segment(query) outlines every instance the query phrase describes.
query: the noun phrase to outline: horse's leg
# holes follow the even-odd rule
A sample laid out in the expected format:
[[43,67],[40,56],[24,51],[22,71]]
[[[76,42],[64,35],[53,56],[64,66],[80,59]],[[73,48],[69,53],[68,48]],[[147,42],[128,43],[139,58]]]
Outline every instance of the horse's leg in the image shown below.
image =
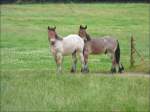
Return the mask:
[[[113,65],[111,70],[112,74],[114,72],[116,72],[116,65],[118,68],[118,72],[121,73],[124,71],[124,67],[123,66],[120,62],[116,62],[116,56],[113,60],[112,58],[112,65]],[[115,68],[115,69],[114,70],[114,68]]]
[[119,70],[118,72],[121,73],[124,71],[124,66],[120,63],[118,64]]
[[84,72],[84,59],[83,52],[81,52],[79,53],[82,66],[81,71],[82,72]]
[[76,68],[77,60],[76,51],[72,53],[73,64],[72,67],[71,72],[73,72],[71,73],[76,72]]
[[59,74],[62,70],[61,66],[62,62],[62,57],[63,59],[62,53],[57,53],[55,58],[57,66],[57,71]]
[[84,61],[85,65],[84,66],[84,70],[85,72],[89,72],[88,63],[88,58],[89,52],[88,54],[88,49],[85,49],[84,52]]
[[116,73],[116,62],[115,55],[113,54],[111,54],[112,64],[111,72],[114,73]]
[[118,40],[117,43],[117,47],[115,51],[115,57],[116,63],[118,67],[118,72],[121,73],[122,73],[122,72],[124,69],[123,65],[120,63],[120,48]]

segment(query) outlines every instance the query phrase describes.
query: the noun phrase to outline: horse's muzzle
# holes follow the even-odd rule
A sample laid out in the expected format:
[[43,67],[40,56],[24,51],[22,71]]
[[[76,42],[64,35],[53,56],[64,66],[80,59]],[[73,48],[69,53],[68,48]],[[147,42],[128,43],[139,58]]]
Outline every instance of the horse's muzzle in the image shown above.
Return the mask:
[[86,41],[88,40],[84,40],[84,43],[88,42]]
[[85,37],[84,40],[85,44],[87,41],[87,39]]
[[52,40],[51,45],[54,45],[55,43],[55,41],[53,41]]

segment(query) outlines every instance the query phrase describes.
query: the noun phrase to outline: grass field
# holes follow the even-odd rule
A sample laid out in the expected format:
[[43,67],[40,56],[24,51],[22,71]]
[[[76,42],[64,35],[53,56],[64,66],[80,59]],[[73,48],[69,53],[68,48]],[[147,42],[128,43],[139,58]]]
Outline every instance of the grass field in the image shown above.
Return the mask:
[[[141,76],[128,76],[118,75],[110,76],[109,72],[111,65],[110,60],[106,55],[96,56],[90,56],[89,63],[90,73],[87,75],[78,73],[74,74],[69,73],[71,65],[71,56],[64,57],[63,70],[63,74],[58,77],[55,73],[56,66],[50,51],[47,36],[47,25],[56,25],[58,34],[65,36],[72,33],[77,33],[80,24],[88,24],[88,31],[91,37],[100,37],[106,35],[110,35],[114,36],[119,40],[121,48],[121,60],[124,65],[127,72],[136,72],[149,73],[149,11],[149,4],[106,4],[102,4],[37,4],[15,5],[17,4],[9,5],[1,5],[1,39],[0,43],[1,57],[1,110],[4,111],[75,111],[129,111],[150,111],[149,106],[149,77]],[[134,68],[130,69],[130,39],[132,33],[135,37],[137,50],[140,52],[144,59],[142,63],[139,56],[135,55],[136,65]],[[78,72],[80,72],[80,63],[78,63]],[[106,75],[100,75],[102,71]]]

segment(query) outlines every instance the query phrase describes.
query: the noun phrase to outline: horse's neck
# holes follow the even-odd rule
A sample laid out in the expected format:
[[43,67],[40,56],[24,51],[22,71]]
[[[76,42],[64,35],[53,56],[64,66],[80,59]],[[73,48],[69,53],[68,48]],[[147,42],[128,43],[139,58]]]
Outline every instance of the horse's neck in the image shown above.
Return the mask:
[[91,39],[90,35],[86,33],[87,42],[88,41],[92,40]]
[[62,48],[63,50],[63,45],[61,40],[56,39],[55,44],[53,45],[51,45],[51,50],[54,55],[58,53],[59,52],[63,53],[61,52],[63,52]]
[[60,38],[56,33],[56,39],[58,40],[62,40],[64,39]]

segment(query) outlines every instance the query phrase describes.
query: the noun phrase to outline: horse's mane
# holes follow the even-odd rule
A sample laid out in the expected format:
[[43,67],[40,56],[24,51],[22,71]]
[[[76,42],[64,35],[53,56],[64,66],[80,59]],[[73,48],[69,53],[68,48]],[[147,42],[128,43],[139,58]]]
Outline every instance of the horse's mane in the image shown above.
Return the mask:
[[63,40],[61,37],[56,34],[56,39],[59,40]]
[[88,41],[92,40],[91,39],[90,35],[86,33],[87,42]]

